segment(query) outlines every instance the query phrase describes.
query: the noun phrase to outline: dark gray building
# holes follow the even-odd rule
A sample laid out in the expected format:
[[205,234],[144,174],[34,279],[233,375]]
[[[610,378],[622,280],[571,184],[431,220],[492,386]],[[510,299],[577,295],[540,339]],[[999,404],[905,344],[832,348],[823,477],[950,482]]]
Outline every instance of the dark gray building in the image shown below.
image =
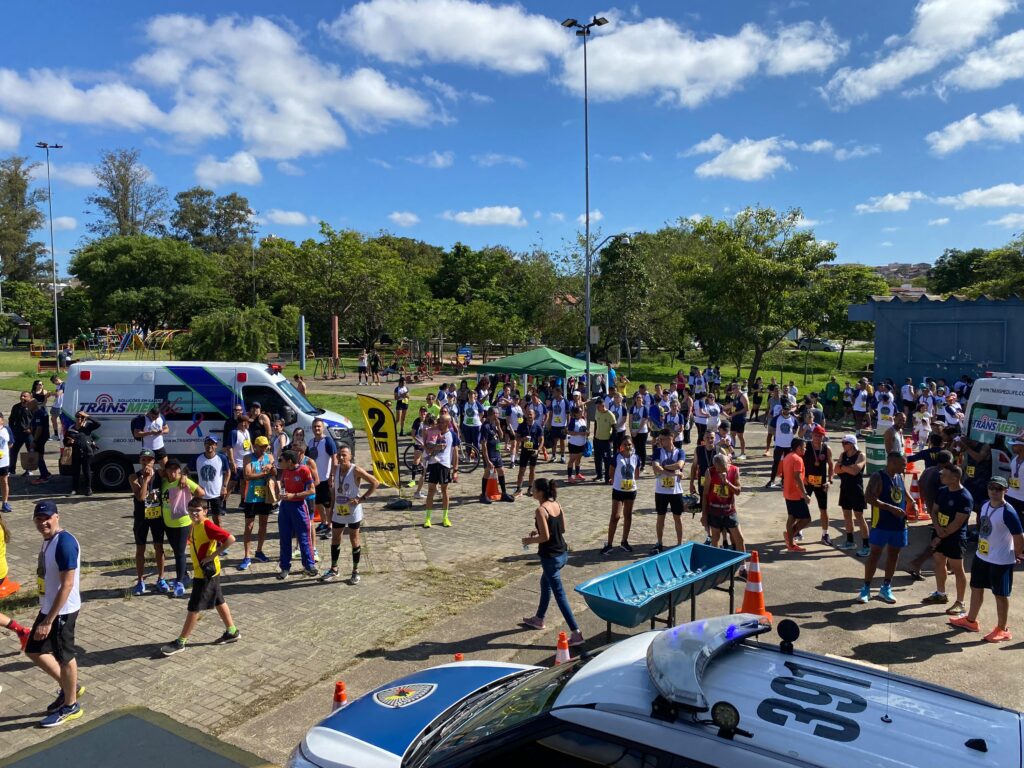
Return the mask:
[[898,383],[910,375],[916,383],[927,378],[943,378],[950,383],[965,373],[976,378],[983,375],[985,371],[1024,372],[1024,301],[1019,296],[1006,299],[943,297],[926,295],[920,297],[874,296],[868,303],[850,306],[848,314],[850,320],[875,322],[874,380],[892,379]]

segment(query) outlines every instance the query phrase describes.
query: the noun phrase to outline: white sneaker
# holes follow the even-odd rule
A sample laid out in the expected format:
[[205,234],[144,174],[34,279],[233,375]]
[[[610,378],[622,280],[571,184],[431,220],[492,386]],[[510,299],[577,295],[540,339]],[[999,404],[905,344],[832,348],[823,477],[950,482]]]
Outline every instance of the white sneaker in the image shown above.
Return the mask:
[[743,453],[739,454],[735,457],[738,460],[746,460],[747,456]]
[[414,498],[420,499],[424,499],[426,498],[426,494],[422,491],[418,491],[414,494]]

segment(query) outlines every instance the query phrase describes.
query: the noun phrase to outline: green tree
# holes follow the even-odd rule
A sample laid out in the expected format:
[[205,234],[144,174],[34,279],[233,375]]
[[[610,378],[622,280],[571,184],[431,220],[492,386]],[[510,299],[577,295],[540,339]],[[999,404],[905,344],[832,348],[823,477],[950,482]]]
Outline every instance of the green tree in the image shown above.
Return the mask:
[[632,376],[632,353],[635,343],[643,337],[643,328],[647,323],[651,310],[655,284],[649,261],[641,249],[621,241],[612,241],[601,251],[592,285],[592,323],[598,326],[605,338],[623,342],[627,357],[628,375]]
[[279,343],[276,334],[277,320],[265,304],[239,310],[219,309],[194,318],[190,332],[175,337],[174,350],[177,357],[184,360],[229,361],[259,362],[264,360],[268,352]]
[[83,287],[68,287],[61,292],[58,302],[58,319],[60,330],[60,336],[62,340],[71,340],[78,336],[80,329],[87,329],[92,327],[92,302],[89,292]]
[[1024,296],[1024,235],[1006,246],[988,251],[977,265],[975,280],[964,292],[971,297],[986,295],[996,298],[1007,298],[1014,295]]
[[225,253],[233,246],[239,244],[251,246],[255,235],[254,212],[251,208],[248,199],[234,192],[220,197],[211,190],[197,186],[175,194],[175,208],[170,217],[171,228],[175,237],[209,253]]
[[31,324],[33,335],[42,338],[52,338],[53,332],[53,297],[39,288],[36,284],[23,281],[5,281],[3,286],[5,311],[17,313]]
[[874,295],[888,295],[888,283],[870,267],[851,264],[830,266],[817,271],[809,297],[811,304],[805,313],[809,324],[804,329],[818,335],[824,335],[840,341],[841,347],[836,368],[841,370],[847,344],[850,340],[870,340],[874,332],[874,323],[848,320],[848,312],[850,305],[865,303]]
[[301,313],[300,308],[292,304],[285,304],[275,314],[277,322],[277,349],[281,352],[298,351],[299,335],[298,326]]
[[39,260],[47,251],[45,244],[33,238],[33,233],[43,227],[46,220],[40,205],[47,200],[46,190],[39,188],[32,189],[30,176],[39,163],[30,163],[26,157],[14,155],[0,161],[0,270],[5,280],[30,281],[40,277],[46,266]]
[[979,264],[987,254],[987,250],[980,248],[974,248],[966,251],[955,249],[946,249],[928,272],[928,288],[930,292],[940,294],[950,294],[963,291],[977,280],[976,274]]
[[100,237],[141,235],[146,234],[163,235],[166,230],[165,222],[168,214],[167,192],[165,188],[152,183],[152,173],[140,162],[140,152],[136,149],[118,149],[113,151],[103,150],[99,163],[93,169],[98,182],[99,191],[86,197],[86,203],[94,208],[97,219],[87,225],[88,230]]
[[458,326],[457,334],[460,339],[475,346],[480,349],[483,362],[487,361],[488,350],[491,345],[504,343],[503,337],[507,335],[502,327],[507,321],[494,308],[491,304],[480,299],[476,299],[463,306]]

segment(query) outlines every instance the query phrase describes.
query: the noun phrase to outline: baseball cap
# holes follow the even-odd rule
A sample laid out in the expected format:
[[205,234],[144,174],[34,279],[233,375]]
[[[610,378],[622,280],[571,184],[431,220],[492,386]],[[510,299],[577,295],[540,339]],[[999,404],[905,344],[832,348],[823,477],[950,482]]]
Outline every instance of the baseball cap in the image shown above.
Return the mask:
[[994,485],[1000,487],[1004,489],[1008,488],[1008,482],[1006,478],[1001,476],[992,476],[988,482],[988,486],[992,486]]
[[254,401],[250,403],[250,408],[261,408],[261,404],[257,401]]
[[47,518],[58,513],[58,509],[56,503],[51,500],[42,500],[37,502],[33,511],[33,517],[45,517]]
[[259,446],[270,446],[270,441],[264,436],[259,436],[254,440],[254,445]]
[[856,446],[858,445],[858,439],[856,435],[852,434],[846,434],[842,439],[842,443],[847,444],[847,443]]
[[827,435],[827,431],[824,427],[820,425],[816,425],[813,430],[813,434],[823,435]]
[[207,435],[204,439],[204,443],[211,443],[215,444],[219,443],[219,442],[216,436],[211,434],[212,435]]
[[145,457],[150,458],[155,458],[155,452],[150,449],[141,449],[139,456],[141,458]]

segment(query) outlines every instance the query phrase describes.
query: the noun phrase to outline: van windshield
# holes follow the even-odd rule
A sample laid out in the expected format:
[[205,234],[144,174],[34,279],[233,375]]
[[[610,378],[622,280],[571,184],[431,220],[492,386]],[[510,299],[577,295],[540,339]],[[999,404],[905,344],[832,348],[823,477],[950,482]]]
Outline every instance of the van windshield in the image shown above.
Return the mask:
[[315,407],[286,379],[277,384],[278,388],[282,391],[286,399],[291,401],[295,405],[304,413],[312,415],[317,415],[320,411]]

